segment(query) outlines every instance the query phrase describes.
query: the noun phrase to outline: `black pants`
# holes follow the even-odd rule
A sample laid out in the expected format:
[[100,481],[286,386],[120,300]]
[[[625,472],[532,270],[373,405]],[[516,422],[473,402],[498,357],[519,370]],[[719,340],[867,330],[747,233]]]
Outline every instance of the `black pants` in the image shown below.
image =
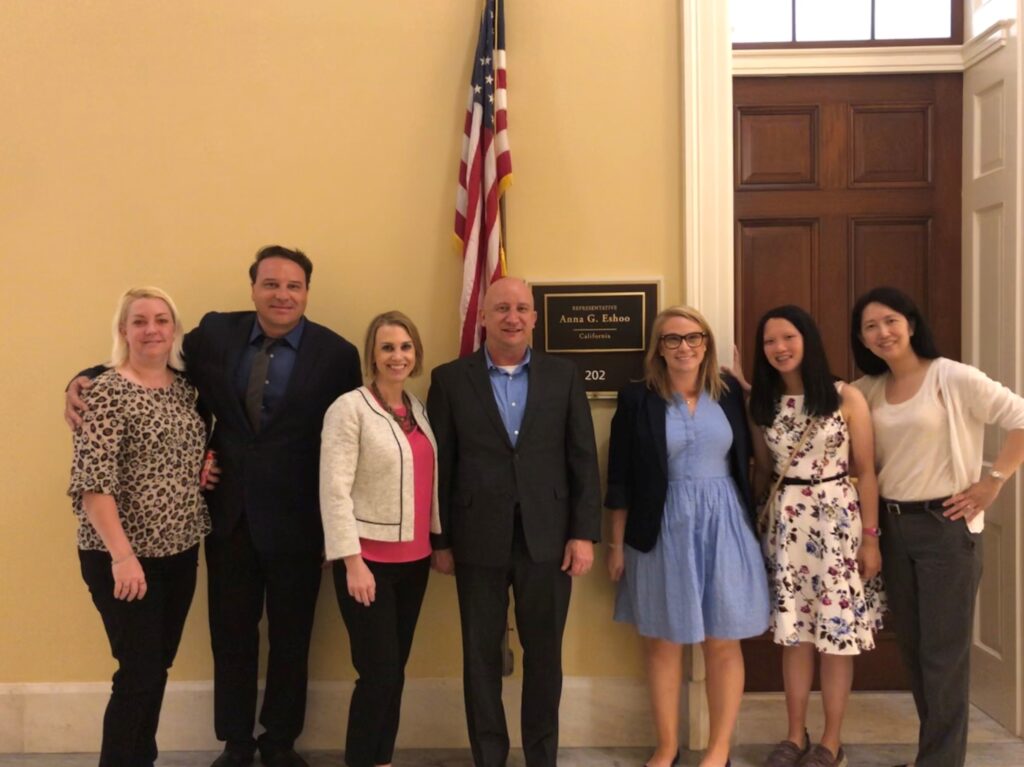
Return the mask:
[[970,533],[963,520],[949,521],[938,513],[892,514],[882,509],[883,536],[881,540],[886,591],[903,656],[911,678],[912,690],[920,721],[918,750],[915,767],[955,767],[965,764],[969,713],[969,666],[972,637],[974,606],[982,568],[981,535]]
[[113,657],[119,662],[113,677],[112,692],[104,715],[100,767],[152,767],[157,757],[156,733],[168,672],[174,661],[196,584],[198,545],[176,555],[154,558],[139,558],[146,576],[147,592],[144,598],[131,602],[115,599],[110,555],[103,551],[79,551],[81,572],[103,621]]
[[515,598],[515,622],[523,652],[523,689],[521,705],[521,723],[524,754],[527,767],[556,767],[558,745],[558,715],[562,684],[561,647],[571,591],[571,577],[560,570],[561,561],[536,563],[531,560],[520,527],[517,523],[510,563],[505,568],[457,564],[455,573],[463,637],[463,664],[465,701],[469,739],[476,767],[505,767],[509,749],[509,736],[501,697],[502,681],[501,643],[506,626],[510,586]]
[[401,700],[405,678],[404,673],[428,580],[430,558],[405,563],[366,562],[376,581],[376,599],[370,606],[361,605],[348,594],[344,562],[335,562],[333,572],[337,601],[350,638],[352,661],[358,675],[350,704],[345,749],[345,763],[351,767],[367,767],[391,763],[399,725]]
[[259,738],[260,752],[267,755],[291,748],[303,728],[307,695],[309,646],[321,576],[321,556],[319,552],[262,552],[255,550],[244,516],[233,532],[225,538],[208,537],[205,545],[208,570],[209,618],[214,664],[215,735],[237,754],[252,754],[255,748],[254,732],[259,662],[259,624],[266,606],[269,645],[265,689],[260,721],[266,731]]

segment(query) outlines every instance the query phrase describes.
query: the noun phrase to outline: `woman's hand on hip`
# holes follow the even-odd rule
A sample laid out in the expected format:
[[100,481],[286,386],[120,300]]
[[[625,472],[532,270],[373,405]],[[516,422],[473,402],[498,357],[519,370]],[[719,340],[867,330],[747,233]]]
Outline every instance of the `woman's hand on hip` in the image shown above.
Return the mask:
[[999,480],[986,476],[963,491],[952,496],[943,503],[946,508],[943,515],[953,521],[964,517],[968,522],[991,505],[999,494],[1002,484]]
[[359,603],[365,606],[370,606],[375,600],[375,577],[361,556],[357,554],[344,558],[348,593]]

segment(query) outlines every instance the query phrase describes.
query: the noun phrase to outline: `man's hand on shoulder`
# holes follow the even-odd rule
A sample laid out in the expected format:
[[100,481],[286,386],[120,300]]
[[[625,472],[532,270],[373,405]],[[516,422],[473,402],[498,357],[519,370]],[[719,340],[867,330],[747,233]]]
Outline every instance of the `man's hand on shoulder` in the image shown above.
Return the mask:
[[93,381],[89,377],[82,375],[72,380],[65,393],[65,404],[64,419],[73,433],[81,426],[83,420],[82,415],[88,408],[81,394],[92,385]]
[[571,576],[580,576],[585,574],[590,570],[594,559],[593,542],[589,540],[577,539],[570,539],[565,546],[565,551],[561,569]]

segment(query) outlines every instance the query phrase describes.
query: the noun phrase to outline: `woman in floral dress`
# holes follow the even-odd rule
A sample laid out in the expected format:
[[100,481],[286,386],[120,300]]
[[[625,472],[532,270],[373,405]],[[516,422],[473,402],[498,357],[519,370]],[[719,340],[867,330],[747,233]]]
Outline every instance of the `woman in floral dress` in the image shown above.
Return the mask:
[[[877,493],[870,412],[860,391],[836,382],[830,371],[820,335],[810,315],[796,306],[782,306],[767,312],[758,324],[750,407],[756,463],[755,493],[771,490],[761,528],[772,596],[771,632],[783,651],[783,675],[787,706],[788,734],[769,755],[766,766],[841,767],[847,763],[839,734],[852,683],[854,655],[874,648],[874,632],[880,628],[883,596],[875,579],[880,569]],[[825,726],[819,743],[811,746],[805,727],[816,654],[820,657]],[[851,472],[858,476],[858,489],[850,483]]]

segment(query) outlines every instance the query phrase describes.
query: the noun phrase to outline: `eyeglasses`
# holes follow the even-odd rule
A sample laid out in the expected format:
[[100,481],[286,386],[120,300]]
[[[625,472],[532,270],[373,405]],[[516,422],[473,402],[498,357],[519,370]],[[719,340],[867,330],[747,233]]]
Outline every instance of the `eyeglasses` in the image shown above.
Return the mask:
[[684,335],[674,334],[667,334],[660,336],[660,340],[664,347],[671,350],[677,349],[685,341],[686,345],[691,348],[698,348],[703,345],[707,334],[702,332],[695,332]]

